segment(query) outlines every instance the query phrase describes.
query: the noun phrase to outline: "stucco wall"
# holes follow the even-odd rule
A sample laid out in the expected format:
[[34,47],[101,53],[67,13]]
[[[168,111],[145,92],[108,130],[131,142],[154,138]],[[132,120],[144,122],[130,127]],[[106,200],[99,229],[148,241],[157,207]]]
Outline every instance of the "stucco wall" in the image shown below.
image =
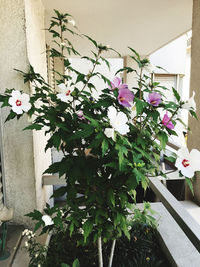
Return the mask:
[[[191,73],[190,94],[194,90],[196,94],[195,97],[196,102],[197,106],[197,114],[200,119],[199,113],[200,111],[200,34],[199,36],[200,30],[200,1],[198,0],[194,0],[193,3],[193,29],[192,40],[191,61]],[[197,122],[197,121],[190,116],[189,119],[189,126],[191,129],[191,133],[189,133],[188,140],[188,146],[189,150],[196,148],[200,151],[200,121]],[[200,206],[200,175],[197,175],[197,178],[195,184],[194,182],[195,200]],[[190,193],[190,197],[192,197],[191,195]]]
[[[35,71],[40,73],[46,80],[47,76],[46,49],[45,37],[44,14],[44,8],[41,0],[25,0],[25,6],[26,28],[27,48],[28,54],[28,58]],[[49,149],[46,154],[44,151],[47,137],[45,137],[43,131],[33,131],[34,153],[35,178],[36,186],[36,200],[38,209],[42,210],[47,200],[48,201],[52,193],[52,186],[48,186],[42,187],[42,176],[43,172],[47,169],[51,162],[51,152]]]
[[[33,158],[33,139],[31,131],[22,132],[22,130],[27,124],[27,116],[23,116],[18,122],[15,120],[2,125],[3,149],[5,178],[7,201],[7,205],[14,208],[14,221],[18,223],[27,223],[30,221],[23,215],[36,207],[34,163]],[[28,70],[28,66],[25,29],[24,6],[24,0],[1,0],[0,11],[0,34],[1,38],[0,45],[0,72],[1,76],[0,83],[0,92],[2,93],[5,88],[15,88],[29,93],[29,88],[28,84],[24,84],[23,80],[20,74],[13,70],[15,68],[26,71]],[[4,109],[1,112],[1,120],[5,121],[8,111]]]
[[[37,208],[42,209],[45,202],[45,193],[49,196],[49,190],[45,191],[42,187],[42,173],[49,164],[50,154],[46,155],[42,154],[45,140],[41,132],[36,134],[31,131],[21,131],[29,123],[26,115],[22,117],[19,121],[14,120],[4,124],[5,119],[8,114],[8,109],[2,109],[0,116],[2,123],[2,136],[4,165],[7,205],[14,208],[14,222],[26,224],[30,224],[30,220],[23,215]],[[29,60],[34,67],[39,72],[46,77],[45,33],[41,30],[44,29],[44,11],[41,0],[1,0],[0,11],[0,34],[1,38],[0,45],[0,72],[1,76],[0,83],[0,93],[4,92],[5,88],[14,88],[29,93],[30,89],[29,84],[24,84],[22,76],[12,69],[16,68],[24,71],[28,71]]]

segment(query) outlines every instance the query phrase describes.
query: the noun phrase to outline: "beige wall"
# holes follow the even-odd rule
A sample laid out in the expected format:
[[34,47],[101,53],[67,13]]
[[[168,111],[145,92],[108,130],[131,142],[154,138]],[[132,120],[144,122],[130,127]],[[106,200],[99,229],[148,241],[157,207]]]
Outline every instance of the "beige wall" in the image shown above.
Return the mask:
[[[28,84],[24,84],[21,75],[12,69],[16,68],[27,72],[29,63],[28,56],[33,65],[38,66],[37,71],[45,70],[44,57],[41,53],[44,52],[44,39],[39,32],[43,27],[43,11],[40,0],[1,0],[0,11],[0,34],[1,38],[0,45],[0,71],[1,75],[0,84],[0,93],[4,92],[5,88],[15,88],[29,93],[30,89]],[[4,165],[7,205],[14,208],[14,221],[18,223],[30,224],[30,220],[23,215],[38,207],[42,208],[44,200],[43,191],[41,188],[41,173],[44,168],[43,164],[44,160],[33,155],[38,154],[37,137],[30,131],[21,131],[28,123],[28,119],[26,115],[22,117],[19,121],[14,120],[4,124],[5,119],[8,114],[8,109],[2,109],[1,112],[2,129],[1,127],[3,146]],[[32,29],[29,24],[37,21]],[[39,50],[41,52],[37,58],[36,55]],[[30,44],[34,40],[30,38],[34,38],[35,42]],[[39,199],[43,200],[40,203]],[[27,17],[25,19],[25,12]],[[27,43],[27,37],[29,41]]]
[[[28,59],[30,63],[34,68],[35,71],[38,72],[47,80],[47,75],[46,50],[45,34],[44,17],[44,8],[41,0],[25,0],[25,6],[26,28],[26,35],[27,43]],[[35,178],[36,188],[36,196],[37,208],[41,210],[43,209],[44,205],[49,198],[52,193],[52,186],[48,186],[42,187],[42,174],[48,167],[51,163],[51,152],[50,148],[45,154],[44,152],[46,141],[47,139],[42,131],[33,131],[34,155]]]
[[[191,71],[191,78],[190,89],[191,95],[193,90],[196,92],[195,98],[197,106],[197,114],[200,120],[199,111],[200,113],[200,33],[200,1],[198,0],[194,0],[193,3],[193,31],[192,38]],[[197,121],[190,116],[189,119],[189,126],[191,129],[191,133],[189,133],[188,140],[188,146],[189,150],[196,148],[200,151],[200,122],[199,120]],[[199,174],[195,183],[194,182],[195,197],[195,201],[199,203],[200,205],[200,178]]]
[[[7,205],[14,208],[14,221],[19,223],[28,222],[28,219],[24,218],[24,214],[36,207],[35,198],[35,189],[33,151],[33,140],[31,132],[22,132],[22,130],[27,124],[27,116],[25,116],[17,122],[14,120],[2,125],[3,148],[4,164],[5,177],[7,201]],[[15,88],[29,93],[29,88],[28,84],[25,85],[21,76],[13,70],[15,68],[27,71],[28,69],[27,51],[26,42],[24,8],[24,0],[18,0],[14,1],[10,0],[2,0],[0,7],[0,34],[1,38],[0,47],[0,57],[1,55],[0,68],[1,77],[0,82],[0,91],[3,92],[5,88]],[[4,109],[1,114],[2,121],[4,121],[9,112]]]

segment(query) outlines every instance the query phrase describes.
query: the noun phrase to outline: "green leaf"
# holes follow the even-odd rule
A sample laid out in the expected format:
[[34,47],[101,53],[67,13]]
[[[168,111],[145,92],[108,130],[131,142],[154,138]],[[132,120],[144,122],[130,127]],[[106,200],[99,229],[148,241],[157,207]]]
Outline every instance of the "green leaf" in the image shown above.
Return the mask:
[[172,87],[173,93],[177,101],[180,102],[180,98],[181,99],[179,94],[177,90],[176,89]]
[[86,35],[82,35],[84,36],[89,40],[96,46],[94,47],[98,47],[98,46],[97,42],[90,37]]
[[42,221],[38,221],[40,222],[37,222],[34,228],[34,232],[35,232],[42,226],[43,222]]
[[189,110],[190,114],[195,118],[198,120],[197,114],[192,110]]
[[6,122],[13,119],[18,115],[12,111],[10,111],[10,113],[7,117],[5,121]]
[[145,191],[146,191],[147,188],[149,184],[148,185],[148,180],[147,179],[143,174],[141,181],[142,186]]
[[158,138],[160,142],[161,148],[164,149],[165,149],[166,145],[168,141],[168,137],[166,133],[164,132],[162,132],[160,131],[157,136],[158,136]]
[[92,230],[93,226],[93,224],[89,219],[84,223],[83,227],[84,233],[84,241],[85,243],[87,239]]
[[109,61],[102,57],[100,57],[102,61],[104,61],[106,64],[109,70],[110,70],[110,65]]
[[115,198],[114,191],[111,187],[108,191],[107,196],[108,196],[108,200],[110,201],[113,206],[115,206]]
[[108,141],[105,139],[104,139],[102,143],[102,156],[104,156],[108,149],[109,145]]
[[136,168],[135,167],[133,171],[136,177],[136,180],[138,184],[141,180],[141,174],[144,175]]
[[136,106],[137,115],[141,113],[142,113],[143,109],[147,107],[149,105],[147,103],[137,98],[135,98]]
[[53,196],[52,194],[51,198],[56,198],[61,197],[67,192],[66,188],[67,188],[65,185],[64,187],[60,187],[54,191]]
[[61,267],[70,267],[68,264],[63,263],[62,262]]
[[76,132],[72,135],[69,136],[68,141],[72,140],[85,138],[89,136],[94,132],[94,128],[90,125],[86,124],[82,124],[80,125],[83,130],[80,130]]
[[34,209],[34,211],[27,214],[25,216],[31,217],[33,220],[41,220],[41,219],[43,215],[40,211]]
[[73,263],[72,267],[80,267],[80,263],[78,259],[76,259]]
[[71,236],[74,230],[74,222],[72,221],[69,227],[70,235]]
[[121,146],[118,144],[117,143],[115,147],[116,149],[117,150],[118,150],[119,167],[120,170],[122,170],[122,166],[124,161],[124,156],[127,156],[128,152],[127,148],[125,146]]
[[139,61],[140,59],[140,55],[135,51],[137,50],[132,49],[134,48],[128,47],[136,56]]
[[192,181],[190,178],[185,177],[186,182],[188,185],[194,197],[194,191]]
[[80,82],[80,81],[84,83],[84,81],[85,75],[80,73],[79,73],[76,80],[76,83]]
[[33,129],[37,130],[41,130],[43,127],[43,125],[37,124],[36,123],[31,125],[30,125],[24,128],[23,130],[33,130]]

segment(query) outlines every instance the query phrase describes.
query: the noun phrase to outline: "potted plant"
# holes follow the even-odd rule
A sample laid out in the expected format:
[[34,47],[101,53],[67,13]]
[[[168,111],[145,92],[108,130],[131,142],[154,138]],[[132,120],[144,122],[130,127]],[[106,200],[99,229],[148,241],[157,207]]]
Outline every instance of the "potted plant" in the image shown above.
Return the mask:
[[[131,67],[124,67],[118,71],[112,81],[96,70],[96,66],[104,62],[109,66],[109,62],[104,56],[108,50],[120,55],[113,49],[108,46],[99,44],[87,35],[82,35],[78,32],[74,22],[69,14],[61,14],[55,10],[55,17],[52,18],[49,30],[53,37],[55,46],[49,50],[50,57],[58,57],[63,65],[63,73],[56,72],[59,77],[56,81],[58,90],[51,87],[31,66],[28,73],[21,72],[25,82],[30,82],[34,88],[34,93],[30,95],[14,89],[6,89],[5,94],[0,95],[0,100],[4,105],[11,108],[7,120],[19,118],[25,114],[32,118],[32,123],[24,129],[29,130],[43,130],[50,136],[45,149],[54,148],[64,153],[61,161],[52,164],[44,173],[58,173],[60,177],[64,176],[67,184],[54,192],[54,196],[60,196],[66,194],[66,206],[62,209],[56,206],[51,208],[48,204],[43,214],[36,210],[28,214],[32,219],[37,221],[35,231],[41,227],[43,232],[64,233],[68,232],[70,236],[83,229],[76,244],[82,245],[92,242],[98,244],[99,267],[103,267],[102,245],[111,240],[112,244],[108,262],[108,266],[112,266],[113,257],[116,240],[124,234],[130,240],[129,224],[127,218],[135,202],[136,188],[140,183],[146,191],[149,176],[165,175],[160,170],[160,152],[164,150],[170,135],[176,135],[174,129],[178,116],[178,111],[183,108],[187,108],[192,116],[196,116],[194,97],[186,102],[182,101],[177,91],[173,87],[172,89],[176,102],[167,101],[164,94],[166,88],[153,81],[153,72],[149,69],[151,65],[147,58],[142,59],[134,49],[129,48],[132,60],[138,64],[139,72]],[[195,163],[194,156],[199,155],[200,151],[194,150],[190,153],[185,149],[178,151],[176,165],[185,176],[188,183],[191,188],[191,178],[196,170],[200,169]],[[69,34],[85,38],[93,44],[92,56],[81,56],[69,39]],[[73,55],[86,59],[91,66],[91,71],[85,75],[74,68],[67,57]],[[128,87],[118,75],[124,72],[136,74],[138,86],[133,88]],[[105,87],[97,98],[93,97],[96,89],[93,83],[93,77],[97,77],[105,82]],[[76,74],[76,80],[72,80],[67,71]],[[160,109],[165,112],[163,117],[160,113]]]

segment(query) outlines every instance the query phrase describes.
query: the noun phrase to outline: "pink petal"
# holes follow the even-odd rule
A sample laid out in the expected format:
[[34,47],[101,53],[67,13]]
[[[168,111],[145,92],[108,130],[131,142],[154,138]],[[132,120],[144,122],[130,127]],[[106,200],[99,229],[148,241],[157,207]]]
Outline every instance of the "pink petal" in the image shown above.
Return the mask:
[[115,86],[115,88],[118,88],[121,82],[121,79],[119,77],[115,77],[113,81],[113,82]]

